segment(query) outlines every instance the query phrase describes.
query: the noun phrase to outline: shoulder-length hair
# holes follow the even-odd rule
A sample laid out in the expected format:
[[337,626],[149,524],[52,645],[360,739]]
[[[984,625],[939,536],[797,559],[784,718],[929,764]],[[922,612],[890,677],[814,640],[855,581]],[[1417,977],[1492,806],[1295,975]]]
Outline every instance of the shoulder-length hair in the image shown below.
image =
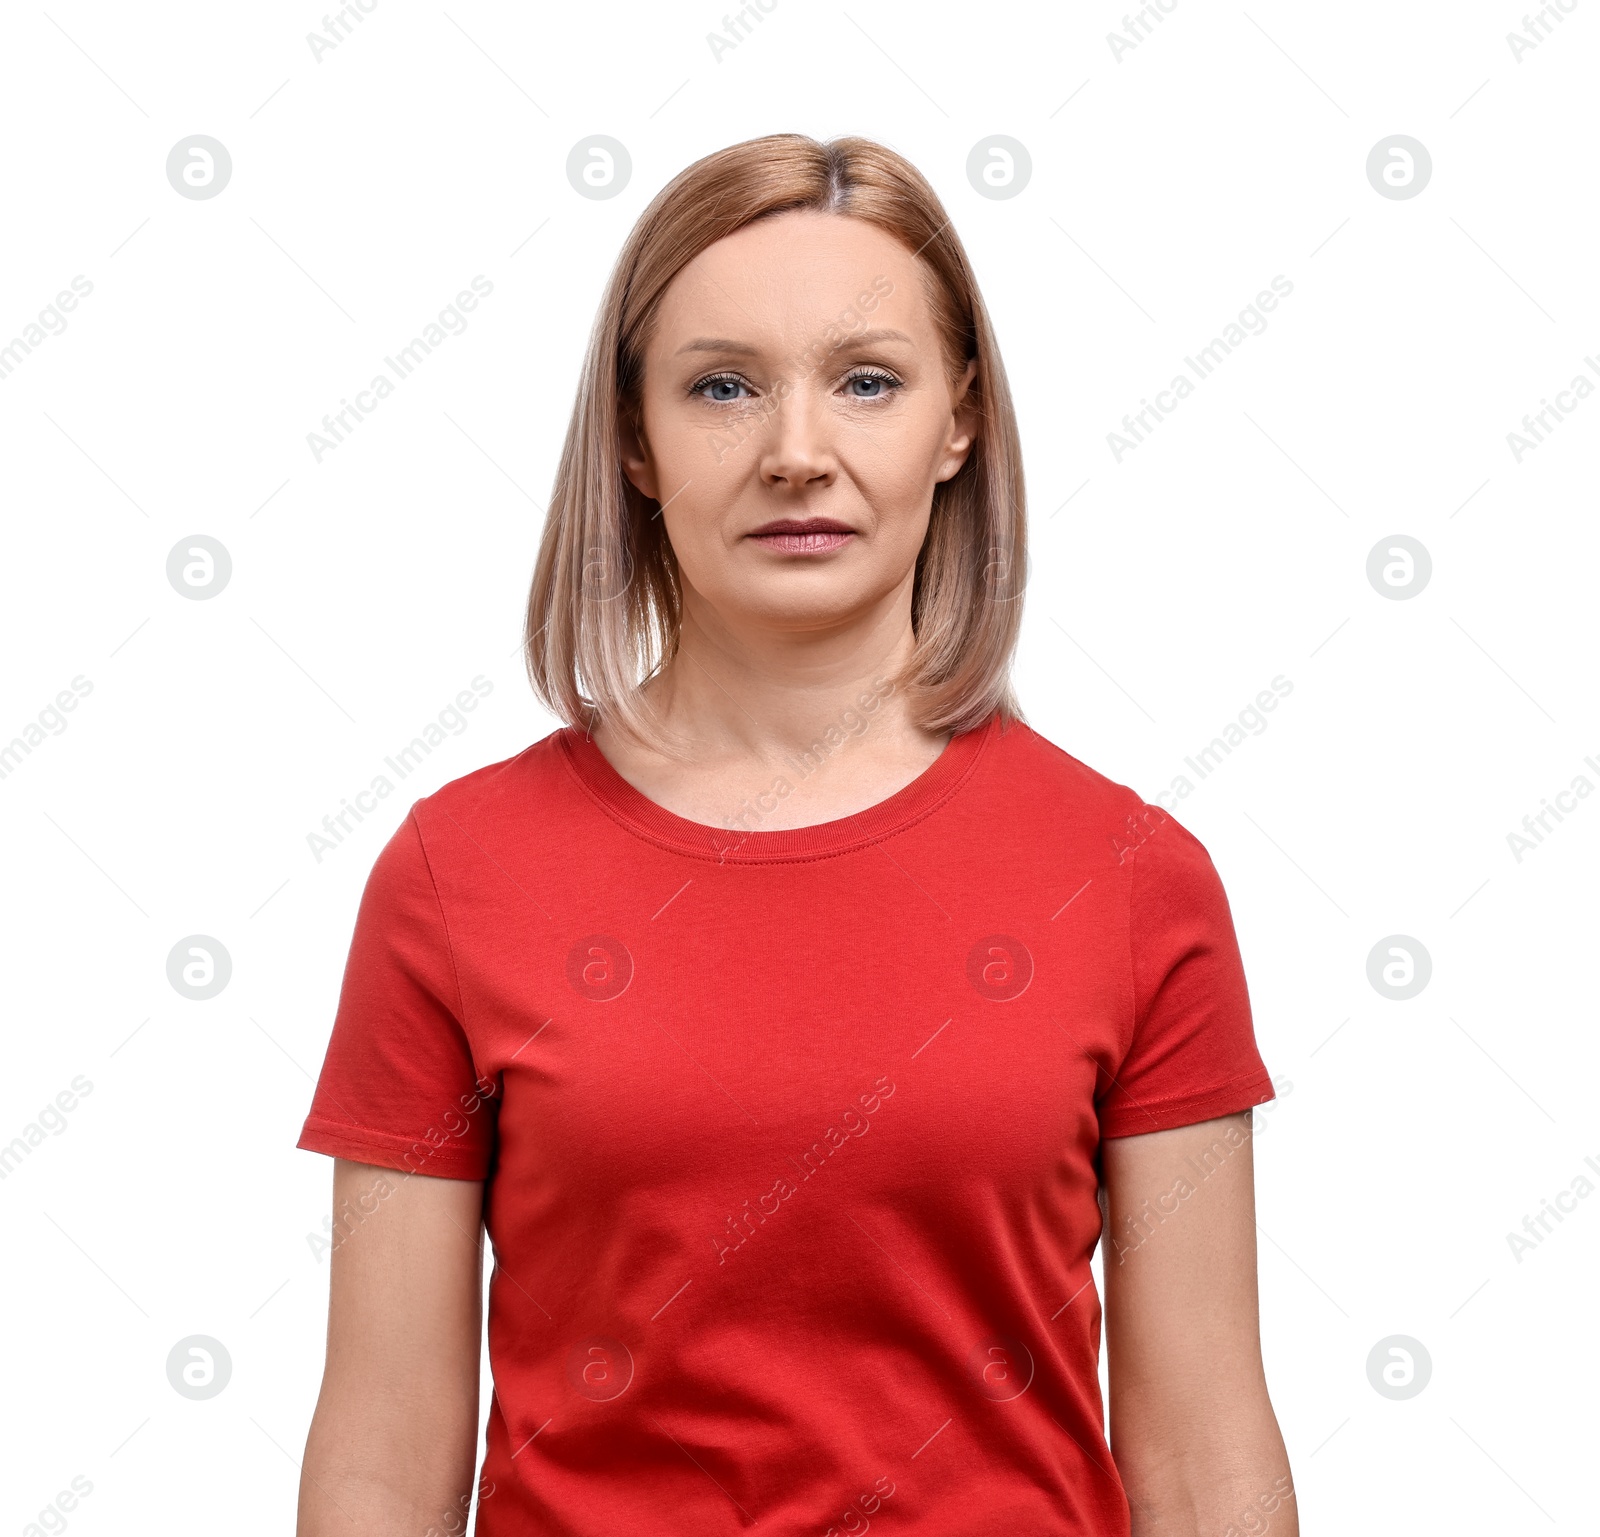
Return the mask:
[[851,136],[824,143],[799,134],[778,134],[724,148],[688,166],[655,197],[631,231],[611,275],[592,333],[532,579],[524,635],[528,675],[540,699],[565,723],[589,729],[598,718],[633,740],[664,749],[667,735],[641,697],[640,687],[675,655],[680,634],[680,578],[658,503],[633,487],[620,466],[620,427],[637,418],[644,352],[659,302],[671,281],[699,252],[757,220],[794,210],[834,213],[870,222],[902,243],[921,263],[953,380],[977,362],[969,394],[979,416],[974,444],[958,474],[934,489],[929,527],[916,564],[912,596],[913,653],[894,685],[908,699],[913,719],[933,733],[970,731],[999,710],[1003,722],[1022,718],[1008,681],[1026,581],[1026,515],[1020,447],[1009,390],[990,322],[966,254],[933,188],[906,159],[872,140]]

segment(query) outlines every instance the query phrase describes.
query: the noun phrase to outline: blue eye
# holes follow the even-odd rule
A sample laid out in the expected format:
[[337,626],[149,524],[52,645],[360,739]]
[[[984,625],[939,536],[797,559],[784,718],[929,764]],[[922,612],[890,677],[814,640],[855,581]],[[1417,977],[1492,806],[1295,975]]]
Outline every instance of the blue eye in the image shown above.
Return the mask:
[[691,388],[690,394],[700,395],[709,400],[719,403],[730,403],[742,398],[738,392],[747,388],[743,380],[731,375],[721,375],[708,377],[696,382]]
[[882,399],[893,389],[900,387],[900,381],[887,373],[862,373],[851,376],[846,382],[846,388],[849,398],[866,401]]

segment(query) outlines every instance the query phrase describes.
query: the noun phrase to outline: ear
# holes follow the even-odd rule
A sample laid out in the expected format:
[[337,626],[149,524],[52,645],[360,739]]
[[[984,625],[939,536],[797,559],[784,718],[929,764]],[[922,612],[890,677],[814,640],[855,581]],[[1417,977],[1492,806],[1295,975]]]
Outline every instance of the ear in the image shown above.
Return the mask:
[[621,413],[618,438],[620,463],[629,482],[646,497],[658,500],[656,479],[648,448],[644,440],[636,409],[624,407]]
[[945,454],[935,481],[942,482],[952,479],[966,462],[975,439],[979,417],[978,405],[971,390],[977,371],[976,359],[971,359],[952,390],[952,410],[950,431],[944,446]]

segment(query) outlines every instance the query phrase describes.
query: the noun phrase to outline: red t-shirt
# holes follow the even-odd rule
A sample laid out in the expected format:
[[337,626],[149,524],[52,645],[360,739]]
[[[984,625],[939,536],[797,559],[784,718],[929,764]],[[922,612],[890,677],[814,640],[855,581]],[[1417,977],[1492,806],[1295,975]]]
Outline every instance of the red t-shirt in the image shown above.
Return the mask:
[[1234,1113],[1270,1099],[1227,901],[1205,848],[1177,823],[1019,724],[1001,730],[997,719],[959,736],[914,783],[867,811],[806,829],[728,832],[678,818],[632,789],[585,735],[569,728],[421,799],[377,859],[359,910],[335,1026],[300,1147],[421,1175],[487,1180],[487,1227],[495,1253],[487,1329],[494,1382],[478,1530],[485,1537],[763,1532],[815,1537],[866,1529],[1126,1536],[1130,1514],[1105,1442],[1098,1374],[1100,1307],[1089,1263],[1099,1237],[1098,1142]]

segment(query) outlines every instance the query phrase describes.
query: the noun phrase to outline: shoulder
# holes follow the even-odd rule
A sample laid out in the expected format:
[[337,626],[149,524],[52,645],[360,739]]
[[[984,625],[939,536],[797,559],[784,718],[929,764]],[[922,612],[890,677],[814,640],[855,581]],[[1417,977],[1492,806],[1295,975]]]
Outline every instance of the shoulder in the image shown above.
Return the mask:
[[1103,862],[1126,870],[1131,876],[1138,863],[1137,881],[1146,887],[1197,884],[1207,887],[1216,877],[1205,845],[1175,816],[1161,805],[1147,802],[1137,790],[1102,773],[1020,721],[1013,721],[991,739],[992,780],[998,793],[1027,808],[1033,831],[1052,851],[1065,852],[1065,843],[1075,856],[1091,864]]
[[1122,863],[1130,841],[1136,846],[1143,843],[1155,827],[1177,823],[1161,807],[1149,804],[1135,789],[1102,773],[1020,721],[1013,721],[995,733],[990,745],[993,773],[1004,793],[1026,798],[1021,802],[1058,827],[1068,827]]
[[511,827],[526,827],[534,819],[557,824],[569,818],[574,797],[581,799],[576,778],[568,767],[563,728],[556,730],[517,753],[449,781],[412,803],[409,820],[415,824],[430,858],[466,839],[476,842],[489,836],[498,841]]
[[1110,815],[1143,803],[1134,790],[1097,771],[1020,720],[1014,720],[995,731],[992,747],[1000,764],[1012,775],[1030,778],[1057,791],[1072,809],[1088,815]]

